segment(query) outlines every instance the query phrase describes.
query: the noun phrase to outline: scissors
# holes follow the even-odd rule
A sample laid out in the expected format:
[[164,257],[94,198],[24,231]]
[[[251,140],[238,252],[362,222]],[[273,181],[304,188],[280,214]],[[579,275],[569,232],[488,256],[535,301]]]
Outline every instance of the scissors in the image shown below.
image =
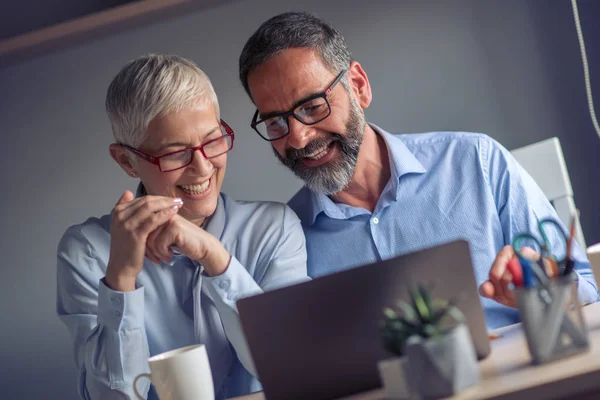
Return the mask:
[[[544,284],[548,277],[553,278],[560,275],[561,266],[564,266],[567,259],[567,251],[569,238],[563,229],[562,225],[554,219],[550,218],[546,218],[538,221],[538,228],[541,236],[541,240],[532,233],[522,233],[516,236],[513,241],[513,247],[522,265],[524,262],[531,265],[533,272],[539,280]],[[551,243],[548,237],[547,230],[551,225],[559,234],[560,242],[564,245],[563,249],[565,255],[561,258],[557,257],[551,246]],[[532,247],[541,257],[537,260],[525,256],[522,251],[525,247]],[[516,266],[512,266],[508,268],[512,273]],[[549,272],[544,263],[544,259],[547,260]]]

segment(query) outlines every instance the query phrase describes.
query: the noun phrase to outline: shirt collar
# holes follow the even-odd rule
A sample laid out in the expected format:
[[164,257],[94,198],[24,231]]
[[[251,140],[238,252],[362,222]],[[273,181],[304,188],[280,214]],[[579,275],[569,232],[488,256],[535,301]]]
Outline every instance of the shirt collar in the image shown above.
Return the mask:
[[145,187],[141,181],[138,185],[136,192],[136,198],[142,197],[147,195],[147,191],[146,191]]
[[[400,178],[407,174],[418,173],[424,173],[427,171],[402,140],[401,138],[388,132],[376,125],[369,123],[376,133],[380,135],[384,140],[387,146],[390,163],[391,179],[391,190],[393,190],[393,199],[397,199],[399,183]],[[309,201],[305,202],[306,212],[304,216],[305,222],[309,225],[313,225],[317,217],[321,212],[325,213],[328,217],[336,219],[346,219],[361,213],[357,208],[342,204],[335,204],[329,197],[325,195],[312,192],[306,187],[302,189],[309,196]]]
[[396,186],[399,179],[406,174],[419,173],[424,173],[427,171],[402,140],[401,138],[386,131],[374,124],[369,124],[385,141],[387,145],[390,162],[392,177],[396,178]]

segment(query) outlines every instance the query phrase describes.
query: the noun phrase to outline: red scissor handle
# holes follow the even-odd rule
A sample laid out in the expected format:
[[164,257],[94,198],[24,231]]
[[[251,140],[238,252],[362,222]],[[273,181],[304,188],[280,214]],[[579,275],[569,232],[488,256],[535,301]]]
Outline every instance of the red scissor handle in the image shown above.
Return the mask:
[[512,275],[512,281],[515,286],[519,287],[523,286],[523,271],[517,256],[515,254],[509,261],[507,265],[507,269],[509,270]]

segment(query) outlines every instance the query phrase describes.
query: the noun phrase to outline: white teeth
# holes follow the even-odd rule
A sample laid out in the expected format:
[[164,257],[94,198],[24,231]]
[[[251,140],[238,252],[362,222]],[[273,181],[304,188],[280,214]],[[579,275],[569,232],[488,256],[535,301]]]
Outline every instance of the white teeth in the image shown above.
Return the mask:
[[191,194],[199,194],[205,191],[209,186],[210,180],[207,180],[201,184],[189,185],[179,185],[178,187],[184,191]]
[[318,150],[310,154],[305,156],[305,158],[309,158],[313,160],[317,160],[323,157],[328,152],[329,144]]

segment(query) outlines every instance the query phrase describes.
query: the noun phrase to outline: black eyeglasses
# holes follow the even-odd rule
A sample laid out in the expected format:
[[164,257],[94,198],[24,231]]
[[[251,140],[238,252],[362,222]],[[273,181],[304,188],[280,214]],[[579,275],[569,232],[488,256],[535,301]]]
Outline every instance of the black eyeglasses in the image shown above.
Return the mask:
[[233,130],[222,120],[220,120],[220,127],[223,135],[219,137],[206,142],[199,146],[184,149],[169,153],[156,157],[148,155],[133,147],[123,144],[121,146],[131,151],[138,156],[145,160],[158,166],[161,172],[168,172],[183,168],[192,163],[194,151],[199,150],[206,159],[215,158],[228,152],[233,148],[234,136]]
[[328,117],[331,113],[330,105],[327,98],[347,70],[342,70],[337,76],[333,82],[324,92],[316,94],[306,99],[297,104],[290,110],[286,112],[267,116],[268,117],[258,120],[259,112],[257,108],[250,126],[264,139],[268,141],[274,141],[282,138],[289,134],[288,118],[292,116],[300,122],[306,125],[310,125],[318,123]]

